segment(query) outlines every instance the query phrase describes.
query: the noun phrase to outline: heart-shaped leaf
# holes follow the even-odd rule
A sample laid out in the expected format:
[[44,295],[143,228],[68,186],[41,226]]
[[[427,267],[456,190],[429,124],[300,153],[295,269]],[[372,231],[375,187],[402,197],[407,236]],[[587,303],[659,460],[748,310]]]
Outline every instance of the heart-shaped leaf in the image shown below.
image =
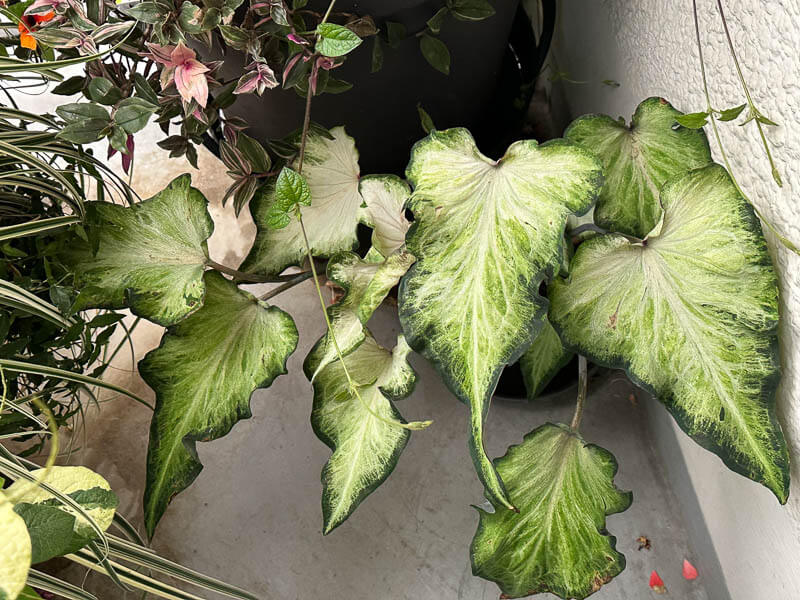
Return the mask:
[[28,573],[31,565],[32,548],[30,538],[25,523],[21,517],[14,512],[12,504],[0,493],[0,598],[16,599],[25,587]]
[[789,491],[789,460],[786,445],[774,413],[775,391],[779,378],[777,333],[778,291],[776,275],[757,219],[723,167],[713,164],[667,183],[659,196],[664,209],[663,221],[642,243],[633,243],[618,235],[597,236],[580,246],[571,264],[569,280],[552,282],[550,317],[565,343],[598,363],[627,370],[632,379],[661,399],[683,430],[704,447],[718,454],[729,468],[767,486],[784,503]]
[[683,114],[662,98],[650,98],[639,104],[629,126],[606,115],[586,115],[575,120],[566,130],[565,137],[596,153],[605,166],[606,182],[595,207],[595,220],[598,225],[612,231],[644,238],[659,221],[662,211],[658,199],[659,190],[667,180],[691,170],[709,164],[712,160],[706,135],[702,130],[686,128],[677,124],[677,118]]
[[361,401],[352,393],[340,361],[331,363],[321,370],[314,383],[314,403],[311,421],[316,435],[334,451],[322,471],[323,491],[322,503],[324,524],[323,532],[327,534],[349,517],[360,503],[384,481],[394,468],[410,436],[410,431],[391,423],[396,420],[405,423],[391,401],[406,397],[413,391],[416,375],[406,359],[410,349],[401,335],[392,353],[379,346],[369,334],[361,344],[344,358],[350,376],[358,387]]
[[213,230],[213,223],[207,211],[207,201],[200,192],[190,186],[190,177],[186,175],[177,178],[154,197],[128,207],[102,202],[87,203],[86,208],[93,238],[97,241],[97,253],[93,252],[93,245],[76,237],[69,244],[62,257],[75,273],[76,287],[82,288],[76,309],[130,307],[133,313],[165,326],[174,324],[201,306],[204,294],[203,273],[207,257],[207,240]]
[[580,435],[565,425],[548,423],[526,435],[522,444],[510,447],[506,455],[496,461],[497,468],[519,507],[519,514],[503,510],[492,513],[479,509],[480,522],[471,546],[471,559],[474,574],[498,583],[505,598],[516,598],[547,592],[566,598],[582,599],[598,590],[625,568],[625,557],[615,550],[615,538],[605,532],[605,516],[626,510],[631,505],[632,495],[616,488],[613,481],[617,468],[616,460],[608,451],[585,442]]
[[339,57],[347,54],[353,50],[361,44],[363,40],[355,33],[346,27],[331,23],[323,23],[317,27],[316,31],[318,38],[315,50],[324,56],[331,57]]
[[410,345],[433,363],[450,389],[471,408],[471,451],[478,473],[492,498],[506,507],[513,507],[483,447],[483,420],[502,368],[518,359],[542,326],[548,302],[537,294],[541,281],[557,272],[561,263],[562,239],[568,214],[588,211],[602,184],[601,166],[587,150],[559,139],[540,146],[533,140],[514,142],[502,159],[494,161],[480,154],[470,133],[462,128],[434,132],[415,145],[406,174],[415,190],[409,205],[416,218],[407,236],[408,250],[419,259],[402,280],[399,298],[399,316]]
[[195,447],[197,441],[210,441],[226,435],[237,421],[250,416],[250,397],[255,389],[268,387],[277,376],[286,372],[286,361],[296,347],[298,336],[294,323],[289,315],[240,290],[218,273],[210,271],[205,274],[206,296],[202,309],[167,330],[158,348],[148,353],[139,364],[140,376],[156,391],[156,407],[151,428],[147,462],[147,477],[145,495],[145,524],[150,537],[173,496],[188,487],[202,469]]
[[[359,182],[358,154],[353,139],[346,135],[343,127],[331,129],[332,139],[314,130],[308,137],[303,173],[311,193],[311,205],[302,209],[303,219],[313,255],[327,257],[341,251],[351,250],[357,246],[356,229],[361,213],[362,198],[358,190]],[[278,202],[274,178],[264,185],[250,201],[250,210],[257,227],[257,234],[253,247],[240,268],[245,271],[267,275],[275,275],[291,265],[300,263],[305,257],[306,251],[299,222],[295,219],[279,230],[268,226],[273,205]]]

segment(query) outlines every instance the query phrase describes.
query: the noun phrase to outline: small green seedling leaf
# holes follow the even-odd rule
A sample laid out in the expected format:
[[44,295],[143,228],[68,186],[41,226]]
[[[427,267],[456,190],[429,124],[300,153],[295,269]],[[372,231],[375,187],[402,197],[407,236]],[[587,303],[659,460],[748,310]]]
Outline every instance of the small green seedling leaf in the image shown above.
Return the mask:
[[425,133],[428,134],[432,131],[436,129],[432,119],[428,112],[423,108],[421,103],[417,103],[417,108],[420,119],[421,125]]
[[298,213],[299,205],[310,206],[312,197],[310,189],[307,181],[301,174],[288,167],[284,167],[279,174],[275,184],[275,200],[267,214],[267,225],[273,229],[281,229],[286,227]]
[[723,121],[731,121],[737,118],[742,112],[747,105],[743,104],[732,108],[730,108],[719,111],[719,115],[718,120]]
[[495,15],[495,8],[486,0],[448,0],[448,5],[456,18],[466,21],[480,21]]
[[676,116],[675,119],[681,126],[691,129],[700,129],[706,125],[709,114],[708,112],[696,112]]
[[346,27],[331,23],[323,23],[317,27],[316,31],[318,38],[316,49],[320,54],[330,57],[339,57],[347,54],[359,46],[363,41],[359,36]]

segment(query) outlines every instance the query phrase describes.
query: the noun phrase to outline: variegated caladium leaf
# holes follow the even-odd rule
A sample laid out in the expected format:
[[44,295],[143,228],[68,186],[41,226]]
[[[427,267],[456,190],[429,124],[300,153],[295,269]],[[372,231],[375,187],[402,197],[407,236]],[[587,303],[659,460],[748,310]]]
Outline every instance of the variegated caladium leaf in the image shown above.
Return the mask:
[[565,343],[600,364],[626,369],[631,378],[662,401],[684,431],[704,447],[719,455],[729,468],[767,486],[783,504],[789,492],[789,459],[785,442],[774,412],[775,392],[780,375],[777,338],[778,290],[776,276],[758,220],[722,166],[712,165],[666,183],[659,198],[665,209],[663,221],[643,242],[633,243],[618,235],[597,236],[581,245],[572,261],[569,280],[552,282],[550,317]]
[[18,597],[25,587],[28,573],[31,565],[32,549],[31,540],[24,520],[14,512],[12,503],[0,492],[0,600],[12,600]]
[[406,360],[410,350],[402,335],[398,339],[397,345],[391,353],[378,345],[372,336],[368,334],[357,348],[343,358],[351,378],[358,387],[361,401],[352,393],[340,360],[334,361],[322,369],[314,382],[314,400],[311,422],[316,435],[334,451],[322,471],[323,493],[322,499],[323,519],[323,532],[327,534],[349,517],[359,504],[387,478],[394,468],[410,436],[409,430],[398,426],[392,422],[405,423],[392,401],[404,398],[412,392],[417,376]]
[[[15,503],[14,509],[25,521],[32,542],[32,564],[38,563],[79,550],[96,537],[97,533],[86,518],[71,507],[64,504],[48,491],[25,480],[19,479],[6,490]],[[77,466],[54,466],[47,474],[44,469],[32,470],[31,475],[37,478],[42,477],[46,484],[69,497],[81,506],[100,530],[105,531],[112,523],[119,500],[107,481],[103,477],[89,469]]]
[[81,290],[75,309],[129,307],[133,313],[164,326],[173,325],[202,306],[204,294],[203,274],[208,257],[207,240],[213,231],[213,223],[207,211],[207,200],[199,191],[191,187],[190,175],[181,175],[154,197],[131,206],[122,206],[104,202],[86,203],[87,216],[90,227],[90,243],[75,237],[62,257],[75,273],[75,285]]
[[679,125],[675,118],[683,114],[662,98],[645,99],[637,108],[629,127],[621,120],[615,120],[605,115],[586,115],[575,120],[566,130],[565,137],[595,152],[604,164],[606,177],[605,185],[597,201],[595,212],[595,222],[608,230],[628,234],[641,238],[648,234],[660,219],[662,210],[659,201],[659,190],[667,180],[711,163],[712,159],[707,138],[702,129],[690,129]]
[[414,189],[409,205],[416,218],[407,236],[408,249],[418,259],[401,282],[399,301],[400,322],[411,346],[431,361],[453,393],[471,407],[471,453],[480,477],[493,500],[509,508],[514,508],[483,447],[483,420],[502,368],[518,359],[542,327],[548,301],[537,294],[541,281],[557,272],[561,263],[562,241],[568,214],[588,211],[602,184],[601,166],[589,151],[560,139],[540,146],[533,140],[515,142],[500,161],[491,160],[480,153],[467,129],[435,131],[415,145],[406,174]]
[[[347,354],[362,342],[366,335],[365,325],[374,312],[416,259],[407,252],[399,252],[380,262],[370,262],[359,258],[356,254],[348,252],[336,255],[328,263],[327,278],[346,291],[339,302],[328,307],[328,313],[339,350],[343,354]],[[337,350],[329,331],[314,346],[305,361],[304,369],[311,382],[326,365],[337,359]]]
[[294,322],[288,314],[239,289],[219,274],[210,271],[205,274],[206,296],[203,308],[166,331],[158,348],[148,353],[139,364],[140,375],[156,391],[156,408],[151,426],[147,463],[147,476],[144,502],[146,527],[150,537],[172,497],[190,485],[202,468],[196,453],[196,442],[213,440],[226,435],[238,420],[250,417],[250,397],[255,389],[268,387],[277,376],[286,372],[286,361],[296,347],[298,336]]
[[541,392],[558,372],[572,359],[575,353],[564,346],[558,334],[549,321],[545,320],[543,327],[533,342],[520,358],[520,364],[529,401],[538,397]]
[[622,492],[613,484],[618,465],[612,454],[599,447],[585,442],[579,434],[565,425],[548,423],[526,435],[522,444],[510,447],[506,455],[496,461],[497,468],[519,508],[519,514],[504,510],[497,504],[493,514],[478,508],[480,521],[470,549],[473,574],[498,583],[504,598],[516,598],[547,592],[566,598],[582,599],[595,592],[625,568],[625,557],[615,549],[615,538],[605,532],[606,516],[626,510],[632,502],[631,492]]
[[[346,134],[342,126],[331,130],[332,139],[317,131],[311,131],[307,140],[303,174],[311,193],[311,205],[302,209],[303,220],[311,249],[315,256],[328,257],[338,252],[353,250],[357,245],[356,229],[361,215],[363,200],[359,191],[359,174],[358,155],[354,140]],[[257,227],[257,234],[253,247],[240,268],[244,271],[263,274],[267,276],[278,274],[289,266],[301,263],[307,255],[299,221],[294,219],[281,229],[269,227],[269,216],[275,212],[273,205],[278,201],[274,177],[260,189],[250,203],[251,214]]]
[[406,234],[410,226],[410,222],[405,217],[405,205],[411,194],[411,190],[406,182],[394,175],[372,175],[361,178],[359,189],[364,201],[364,209],[361,221],[365,224],[373,228],[372,241],[372,247],[385,257],[390,256],[404,247]]

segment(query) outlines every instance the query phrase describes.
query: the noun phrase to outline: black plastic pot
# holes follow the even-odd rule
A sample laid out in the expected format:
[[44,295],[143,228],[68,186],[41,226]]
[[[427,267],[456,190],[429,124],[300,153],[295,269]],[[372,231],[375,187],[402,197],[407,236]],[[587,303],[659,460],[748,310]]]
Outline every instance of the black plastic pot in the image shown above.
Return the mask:
[[[411,146],[424,135],[417,108],[418,103],[430,114],[439,129],[457,126],[469,127],[480,141],[506,137],[506,125],[515,95],[520,93],[521,75],[516,73],[517,82],[502,84],[505,63],[517,63],[510,55],[508,44],[520,0],[495,0],[496,14],[481,22],[467,22],[448,17],[439,36],[451,52],[450,75],[445,75],[428,64],[419,49],[419,40],[414,34],[425,29],[426,23],[444,4],[442,0],[338,0],[335,11],[371,15],[383,31],[387,21],[403,23],[409,35],[394,49],[383,43],[384,62],[381,71],[371,73],[373,39],[368,39],[350,55],[343,66],[331,72],[332,76],[354,84],[353,88],[341,94],[322,94],[314,99],[311,119],[327,127],[342,125],[356,139],[363,173],[403,172]],[[298,128],[302,121],[304,102],[294,90],[275,89],[260,97],[251,94],[240,97],[225,113],[229,116],[239,116],[250,124],[249,134],[262,140],[281,138]],[[247,59],[243,53],[229,49],[224,52],[217,45],[208,58],[225,60],[221,73],[223,79],[233,79],[240,75]],[[310,8],[324,10],[327,3],[316,0],[309,3]],[[535,47],[516,53],[534,60]],[[510,96],[498,102],[498,90]],[[529,20],[522,15],[522,23],[530,29]]]

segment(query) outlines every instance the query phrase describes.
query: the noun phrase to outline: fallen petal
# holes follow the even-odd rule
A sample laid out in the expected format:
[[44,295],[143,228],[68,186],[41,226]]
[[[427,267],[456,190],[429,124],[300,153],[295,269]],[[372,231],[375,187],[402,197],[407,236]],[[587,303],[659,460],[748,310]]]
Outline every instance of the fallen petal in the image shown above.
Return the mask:
[[698,576],[698,571],[688,560],[684,559],[683,564],[682,573],[684,578],[688,580],[695,580]]
[[654,569],[650,576],[649,585],[652,591],[653,591],[657,594],[664,594],[667,592],[666,587],[663,581],[656,571]]

